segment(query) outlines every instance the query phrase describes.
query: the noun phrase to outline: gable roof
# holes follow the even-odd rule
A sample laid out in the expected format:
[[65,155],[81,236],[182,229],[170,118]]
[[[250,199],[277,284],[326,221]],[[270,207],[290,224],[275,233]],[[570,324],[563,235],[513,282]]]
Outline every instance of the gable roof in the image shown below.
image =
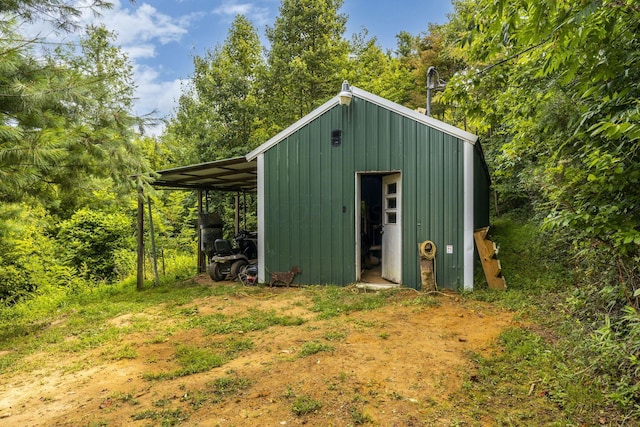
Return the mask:
[[[382,107],[388,110],[418,122],[472,144],[476,143],[478,136],[441,121],[429,116],[424,115],[418,112],[353,86],[350,87],[353,96],[367,101]],[[257,156],[265,152],[283,140],[308,124],[332,108],[340,103],[338,94],[325,103],[297,121],[246,155],[246,159],[250,161],[254,160]]]

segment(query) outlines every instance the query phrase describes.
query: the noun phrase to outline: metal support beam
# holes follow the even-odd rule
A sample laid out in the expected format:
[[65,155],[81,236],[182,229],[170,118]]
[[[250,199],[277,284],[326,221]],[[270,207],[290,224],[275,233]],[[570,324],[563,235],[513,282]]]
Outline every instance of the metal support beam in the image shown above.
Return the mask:
[[240,219],[239,198],[240,200],[239,192],[236,192],[234,200],[234,210],[235,214],[234,229],[234,234],[236,237],[239,233],[240,229]]
[[[202,250],[202,227],[201,220],[203,213],[203,191],[199,189],[197,192],[198,208],[198,215],[197,234],[198,232],[197,241],[197,251],[198,269],[198,273],[202,273],[206,272],[206,256]],[[208,199],[207,202],[208,205]]]
[[144,195],[143,190],[140,186],[138,190],[137,224],[137,282],[136,289],[141,291],[144,287]]

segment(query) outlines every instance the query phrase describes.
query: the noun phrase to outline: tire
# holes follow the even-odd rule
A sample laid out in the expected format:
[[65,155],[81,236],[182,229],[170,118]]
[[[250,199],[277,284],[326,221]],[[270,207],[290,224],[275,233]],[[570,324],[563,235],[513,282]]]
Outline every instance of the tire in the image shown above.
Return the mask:
[[223,273],[221,272],[219,263],[214,262],[210,262],[208,269],[208,272],[212,280],[217,281],[222,281],[225,277]]
[[233,279],[235,279],[238,275],[239,273],[244,272],[244,270],[248,264],[248,262],[247,261],[243,259],[239,259],[232,264],[230,272],[232,280]]

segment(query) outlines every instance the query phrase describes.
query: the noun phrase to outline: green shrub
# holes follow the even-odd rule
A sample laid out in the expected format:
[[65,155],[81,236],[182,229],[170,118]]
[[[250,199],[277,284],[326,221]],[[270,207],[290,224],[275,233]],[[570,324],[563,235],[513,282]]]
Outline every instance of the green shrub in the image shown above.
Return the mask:
[[83,275],[88,278],[111,281],[116,278],[117,270],[116,256],[122,248],[133,249],[131,238],[132,232],[130,219],[123,214],[94,211],[84,208],[77,212],[68,220],[62,223],[57,237],[66,261],[70,265],[74,267]]
[[53,241],[47,233],[51,221],[42,208],[34,207],[23,204],[2,204],[0,208],[0,303],[11,305],[34,292],[41,284],[50,265],[55,264],[55,253]]

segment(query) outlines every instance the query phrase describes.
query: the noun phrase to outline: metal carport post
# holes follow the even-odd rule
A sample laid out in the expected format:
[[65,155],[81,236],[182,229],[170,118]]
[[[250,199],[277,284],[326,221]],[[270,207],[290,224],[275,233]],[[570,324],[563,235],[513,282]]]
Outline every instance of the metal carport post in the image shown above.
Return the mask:
[[[202,216],[202,191],[209,191],[236,192],[235,211],[236,216],[235,227],[239,227],[239,193],[257,192],[257,166],[255,161],[248,161],[244,156],[226,159],[154,172],[158,177],[151,185],[155,187],[171,188],[198,191],[198,216]],[[144,279],[144,195],[142,189],[138,189],[137,235],[137,290],[143,289]],[[198,272],[206,270],[204,255],[201,250],[200,233],[198,233]]]

